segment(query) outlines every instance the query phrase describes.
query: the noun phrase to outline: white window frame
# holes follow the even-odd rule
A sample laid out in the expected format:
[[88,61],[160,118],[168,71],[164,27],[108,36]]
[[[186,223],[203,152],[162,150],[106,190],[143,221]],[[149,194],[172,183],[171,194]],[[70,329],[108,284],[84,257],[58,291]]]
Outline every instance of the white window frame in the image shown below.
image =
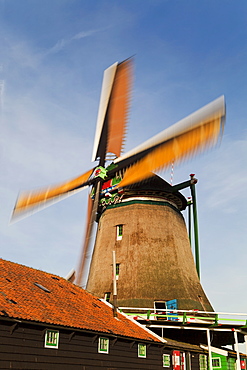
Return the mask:
[[111,293],[112,292],[105,292],[104,295],[104,299],[107,303],[108,302],[110,301]]
[[[212,368],[216,368],[214,369],[218,368],[221,368],[221,358],[219,357],[212,357]],[[219,361],[219,366],[213,366],[213,361],[215,360]]]
[[103,337],[99,337],[98,344],[98,353],[108,354],[109,352],[109,338]]
[[119,278],[120,269],[120,265],[118,262],[116,265],[116,280],[120,279]]
[[122,240],[123,232],[123,224],[118,224],[120,225],[116,225],[117,239],[117,241]]
[[146,358],[147,352],[146,344],[139,343],[138,346],[138,357],[141,358]]
[[45,333],[45,340],[44,347],[47,348],[58,349],[59,341],[59,330],[47,329]]
[[181,352],[180,355],[180,369],[182,370],[186,370],[186,356],[184,352]]
[[[171,359],[170,354],[163,354],[162,361],[163,359],[163,367],[165,368],[169,368],[171,365]],[[167,365],[165,364],[168,359],[169,365]]]
[[199,357],[199,369],[202,370],[207,370],[208,366],[208,362],[207,355],[203,354],[200,354]]
[[181,370],[181,360],[180,356],[181,352],[177,350],[175,350],[173,351],[172,360],[173,368],[175,368],[179,367]]
[[[167,320],[166,303],[166,301],[154,301],[154,310],[155,318],[153,319],[158,320]],[[161,307],[157,307],[157,305],[159,305],[161,304],[163,305],[162,309]],[[158,316],[161,315],[161,317]]]

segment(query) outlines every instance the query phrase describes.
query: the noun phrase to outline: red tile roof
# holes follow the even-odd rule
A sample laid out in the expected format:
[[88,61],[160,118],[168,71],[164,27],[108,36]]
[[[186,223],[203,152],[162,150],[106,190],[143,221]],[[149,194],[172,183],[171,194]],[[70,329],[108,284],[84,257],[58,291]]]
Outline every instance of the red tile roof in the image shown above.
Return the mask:
[[148,340],[159,342],[158,338],[146,329],[118,312],[117,318],[114,318],[112,308],[106,303],[79,287],[58,276],[18,264],[0,259],[0,267],[1,271],[0,282],[0,316],[7,316],[12,318],[57,325],[67,327],[112,334],[143,340]]

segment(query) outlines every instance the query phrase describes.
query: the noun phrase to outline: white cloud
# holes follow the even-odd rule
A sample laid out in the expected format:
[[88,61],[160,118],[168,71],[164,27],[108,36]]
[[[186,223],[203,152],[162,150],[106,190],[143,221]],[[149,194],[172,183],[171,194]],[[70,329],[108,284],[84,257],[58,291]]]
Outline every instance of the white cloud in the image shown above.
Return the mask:
[[106,28],[98,29],[94,29],[86,31],[82,31],[69,38],[65,38],[58,40],[56,44],[44,53],[45,57],[46,56],[50,54],[56,53],[62,50],[70,44],[75,40],[81,40],[81,39],[89,37],[97,33],[102,32],[108,29],[108,27]]

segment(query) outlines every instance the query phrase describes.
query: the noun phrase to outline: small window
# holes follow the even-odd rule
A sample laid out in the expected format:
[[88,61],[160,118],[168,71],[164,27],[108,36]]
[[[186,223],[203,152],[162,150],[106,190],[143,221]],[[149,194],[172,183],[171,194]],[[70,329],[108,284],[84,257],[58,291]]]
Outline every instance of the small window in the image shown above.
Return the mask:
[[146,358],[146,345],[144,344],[138,344],[138,357]]
[[116,279],[118,280],[119,277],[120,265],[118,262],[116,265]]
[[45,337],[45,347],[48,348],[53,348],[57,349],[58,348],[59,336],[59,331],[53,330],[46,330]]
[[168,354],[163,354],[163,367],[170,367],[170,355]]
[[203,354],[200,354],[199,357],[199,364],[200,370],[207,370],[207,356]]
[[217,358],[212,358],[212,367],[215,368],[221,368],[221,360],[218,356]]
[[34,285],[35,285],[41,289],[42,290],[48,293],[51,293],[49,289],[48,289],[42,285],[38,283],[35,282]]
[[167,320],[166,306],[166,302],[164,301],[154,301],[154,307],[155,319],[158,320]]
[[109,352],[109,340],[108,338],[100,337],[99,339],[98,348],[98,352],[101,353],[108,354]]
[[118,224],[116,228],[117,230],[117,240],[122,240],[123,232],[123,226],[121,223],[119,226]]
[[104,300],[108,302],[110,301],[111,292],[110,294],[110,292],[106,292],[104,295]]
[[178,368],[181,369],[181,362],[180,355],[180,351],[176,350],[173,351],[173,356],[171,357],[173,357],[172,361],[173,363],[173,367],[174,369]]
[[185,353],[181,353],[180,356],[180,361],[181,363],[180,370],[186,370],[186,360]]

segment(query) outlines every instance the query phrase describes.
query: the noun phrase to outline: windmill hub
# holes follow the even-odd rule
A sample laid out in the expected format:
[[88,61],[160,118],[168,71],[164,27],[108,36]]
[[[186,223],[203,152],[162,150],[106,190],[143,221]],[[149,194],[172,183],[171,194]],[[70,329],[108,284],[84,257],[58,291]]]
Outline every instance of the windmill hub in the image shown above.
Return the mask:
[[172,206],[181,211],[185,209],[187,205],[186,200],[182,194],[178,192],[174,192],[171,185],[164,180],[158,176],[153,174],[153,176],[144,181],[127,186],[123,188],[114,189],[115,187],[121,180],[120,178],[116,179],[116,178],[103,184],[102,189],[100,201],[101,209],[102,213],[108,206],[112,206],[116,204],[120,205],[121,202],[124,206],[128,202],[138,201],[159,202],[168,202]]

